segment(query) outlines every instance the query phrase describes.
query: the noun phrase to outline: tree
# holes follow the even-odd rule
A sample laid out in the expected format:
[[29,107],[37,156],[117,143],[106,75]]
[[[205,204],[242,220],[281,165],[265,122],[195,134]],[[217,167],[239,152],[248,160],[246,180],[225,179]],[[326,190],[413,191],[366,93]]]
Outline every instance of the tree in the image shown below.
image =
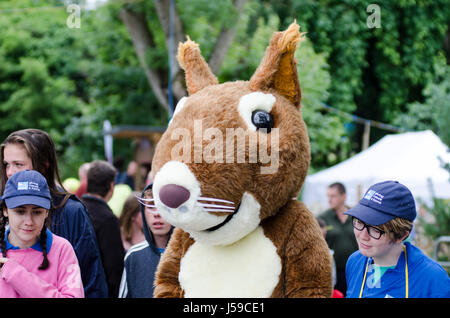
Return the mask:
[[[201,50],[208,60],[211,68],[218,76],[220,82],[238,80],[248,80],[256,69],[264,53],[273,32],[281,30],[279,19],[275,12],[267,11],[266,20],[260,16],[260,1],[251,1],[243,8],[244,1],[225,2],[195,1],[176,1],[180,12],[179,19],[175,19],[175,29],[180,33],[174,37],[184,41],[184,32],[200,43]],[[298,70],[303,93],[303,104],[302,111],[310,133],[313,165],[319,167],[342,160],[342,154],[347,155],[348,149],[345,145],[348,141],[344,136],[343,122],[337,117],[331,116],[324,116],[320,111],[320,103],[328,97],[328,88],[330,84],[326,54],[318,55],[314,52],[311,42],[307,41],[302,43],[297,51]],[[122,8],[120,12],[121,18],[126,24],[132,38],[137,55],[141,55],[140,64],[147,63],[144,57],[149,55],[144,51],[138,51],[145,47],[153,52],[157,49],[156,41],[151,39],[158,38],[158,27],[151,24],[152,28],[147,28],[148,22],[144,21],[146,14],[136,12],[137,8],[129,9]],[[167,47],[167,20],[159,11],[169,12],[168,1],[156,1],[163,9],[157,6],[158,14]],[[155,82],[163,84],[167,71],[156,70],[152,72],[159,75]],[[184,75],[176,62],[178,75],[172,75],[179,81],[179,85],[184,85]],[[218,22],[213,22],[219,16],[223,17]],[[240,15],[236,16],[235,8],[239,10]],[[177,98],[186,95],[185,91]],[[232,29],[228,28],[229,25],[234,25]],[[147,43],[139,47],[139,43]],[[154,20],[147,16],[148,21]]]
[[407,105],[407,112],[398,116],[395,121],[395,124],[414,130],[419,130],[432,129],[438,135],[444,143],[450,146],[450,66],[445,64],[444,56],[435,64],[435,71],[436,75],[434,79],[427,84],[423,91],[425,99],[423,103],[417,102],[411,103]]
[[[0,10],[10,10],[6,14],[0,13],[0,135],[1,141],[14,130],[33,127],[48,131],[55,142],[63,177],[76,176],[78,167],[81,163],[95,159],[104,158],[102,128],[103,120],[108,119],[112,124],[161,125],[167,124],[167,113],[163,112],[147,83],[142,69],[138,63],[126,30],[113,7],[107,6],[101,10],[83,12],[81,29],[67,27],[67,20],[69,15],[59,1],[45,1],[19,0],[1,3]],[[115,153],[123,155],[127,158],[131,157],[132,151],[128,141],[115,142]]]
[[[270,5],[280,18],[283,27],[289,24],[295,18],[307,33],[318,53],[325,52],[329,55],[327,61],[330,66],[331,81],[327,103],[341,110],[374,120],[391,123],[406,110],[409,103],[423,102],[424,98],[422,94],[423,89],[435,76],[434,64],[437,57],[445,51],[448,57],[450,2],[446,0],[430,1],[421,0],[377,1],[380,11],[380,29],[367,22],[371,14],[367,1],[357,0],[328,0],[324,1],[292,0],[283,1],[263,0]],[[384,132],[375,137],[381,137]]]
[[[77,71],[74,64],[69,63],[82,58],[83,51],[69,49],[70,45],[76,41],[77,35],[66,27],[65,23],[67,15],[63,11],[31,13],[23,11],[0,14],[0,117],[4,119],[0,127],[0,136],[4,138],[13,130],[32,127],[40,128],[49,132],[58,141],[67,122],[78,113],[79,109],[84,107],[84,100],[76,97],[78,87],[73,79]],[[15,1],[13,7],[32,6],[31,1]],[[4,3],[1,8],[8,7],[8,3]],[[8,2],[10,7],[14,2]],[[72,74],[72,78],[65,75]]]
[[[231,20],[218,19],[218,23],[211,24],[220,28],[209,62],[212,72],[218,72],[235,35],[243,7],[248,0],[221,1],[220,3],[207,1],[178,1],[176,6],[171,7],[171,0],[157,1],[123,5],[119,15],[128,30],[141,66],[145,71],[148,82],[160,104],[169,111],[169,102],[166,92],[168,88],[167,72],[158,72],[148,55],[148,51],[155,50],[157,46],[155,39],[157,30],[149,27],[148,19],[156,15],[149,10],[156,11],[164,37],[166,50],[170,59],[169,75],[173,80],[172,88],[175,101],[186,95],[184,87],[184,75],[176,60],[177,44],[186,40],[184,25],[180,16],[184,14],[177,12],[193,6],[210,9],[219,15],[223,15],[223,10],[228,13],[227,17],[233,16]],[[171,27],[171,13],[173,17],[173,31]],[[194,24],[198,21],[193,20]],[[196,10],[197,14],[201,12]]]
[[[0,15],[0,136],[2,140],[14,130],[31,127],[47,130],[55,141],[63,178],[76,175],[78,167],[84,162],[104,158],[102,128],[103,120],[108,119],[114,125],[166,125],[168,120],[168,110],[162,107],[157,95],[149,84],[148,77],[137,55],[129,29],[119,16],[124,7],[123,3],[110,2],[95,11],[83,11],[80,29],[67,27],[68,13],[58,0],[50,1],[17,0],[0,2],[0,10],[12,8],[32,8],[24,10],[16,10]],[[249,79],[260,62],[272,33],[282,29],[278,16],[269,8],[261,15],[261,1],[249,0],[240,12],[236,11],[237,2],[215,2],[203,0],[178,0],[176,4],[184,32],[200,44],[203,54],[217,69],[216,73],[220,82]],[[316,54],[313,48],[313,43],[307,40],[301,44],[297,53],[299,73],[303,94],[302,112],[308,127],[311,138],[313,165],[319,167],[336,162],[345,146],[341,119],[320,113],[320,102],[327,98],[330,79],[326,53]],[[165,99],[168,82],[168,64],[166,38],[153,1],[126,4],[125,8],[133,13],[146,12],[146,23],[154,42],[154,48],[145,51],[145,59],[160,79],[161,91]],[[129,158],[133,157],[129,140],[115,140],[113,153]],[[217,37],[231,39],[230,32],[234,40],[225,45],[226,54],[216,55],[219,46]],[[184,88],[184,76],[178,79]]]

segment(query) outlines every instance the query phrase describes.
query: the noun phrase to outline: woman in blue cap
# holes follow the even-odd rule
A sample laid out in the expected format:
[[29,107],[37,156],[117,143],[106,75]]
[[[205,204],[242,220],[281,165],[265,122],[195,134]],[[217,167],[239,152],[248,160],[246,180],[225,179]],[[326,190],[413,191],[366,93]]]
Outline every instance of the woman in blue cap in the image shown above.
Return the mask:
[[69,241],[52,233],[46,226],[52,199],[50,191],[45,177],[35,170],[25,170],[16,173],[8,179],[0,204],[1,209],[0,222],[0,298],[62,298],[83,297],[84,294],[79,264],[74,250]]
[[414,198],[408,188],[396,181],[385,181],[371,186],[357,205],[345,213],[352,216],[355,236],[358,243],[359,250],[350,256],[346,264],[347,298],[450,298],[450,279],[446,271],[436,262],[424,254],[421,250],[409,243],[404,242],[411,232],[416,214]]

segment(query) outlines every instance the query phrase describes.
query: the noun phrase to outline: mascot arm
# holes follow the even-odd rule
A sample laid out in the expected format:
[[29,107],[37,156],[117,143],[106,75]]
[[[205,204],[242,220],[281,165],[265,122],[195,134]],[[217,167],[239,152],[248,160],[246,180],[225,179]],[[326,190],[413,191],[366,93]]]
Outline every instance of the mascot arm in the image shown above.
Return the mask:
[[[300,218],[298,218],[293,227],[286,248],[285,297],[331,297],[332,293],[332,274],[330,252],[317,223],[312,215],[309,211],[302,211]],[[300,209],[307,209],[303,207]]]
[[184,292],[181,287],[179,281],[178,276],[180,268],[180,260],[182,256],[187,249],[193,242],[189,237],[189,235],[178,228],[176,228],[160,261],[157,270],[154,285],[155,283],[154,296],[156,298],[180,298],[184,296]]

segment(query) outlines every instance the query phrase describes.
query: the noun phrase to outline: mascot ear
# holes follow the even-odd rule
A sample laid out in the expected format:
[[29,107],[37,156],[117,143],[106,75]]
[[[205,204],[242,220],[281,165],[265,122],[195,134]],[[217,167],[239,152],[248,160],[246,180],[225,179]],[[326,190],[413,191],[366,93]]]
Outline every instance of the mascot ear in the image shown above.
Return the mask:
[[180,65],[185,71],[186,84],[189,95],[192,95],[206,86],[218,84],[218,80],[217,79],[200,53],[199,45],[188,37],[188,40],[179,44],[177,58]]
[[300,86],[296,67],[296,63],[294,55],[298,42],[304,39],[303,36],[305,33],[299,33],[300,26],[295,21],[283,32],[276,32],[273,36],[262,60],[260,64],[250,80],[250,87],[253,91],[274,89],[293,103],[298,108],[300,108],[301,94]]

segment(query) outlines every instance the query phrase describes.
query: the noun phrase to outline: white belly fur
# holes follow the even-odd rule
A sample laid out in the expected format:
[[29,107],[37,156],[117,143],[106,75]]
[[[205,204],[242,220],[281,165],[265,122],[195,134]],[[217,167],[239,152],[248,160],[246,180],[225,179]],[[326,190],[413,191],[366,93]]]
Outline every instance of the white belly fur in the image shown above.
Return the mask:
[[254,231],[235,243],[225,246],[213,246],[195,242],[188,250],[181,260],[180,267],[179,280],[187,298],[205,297],[231,297],[242,298],[269,297],[278,283],[281,267],[281,260],[272,241],[265,236],[262,229],[259,225]]

